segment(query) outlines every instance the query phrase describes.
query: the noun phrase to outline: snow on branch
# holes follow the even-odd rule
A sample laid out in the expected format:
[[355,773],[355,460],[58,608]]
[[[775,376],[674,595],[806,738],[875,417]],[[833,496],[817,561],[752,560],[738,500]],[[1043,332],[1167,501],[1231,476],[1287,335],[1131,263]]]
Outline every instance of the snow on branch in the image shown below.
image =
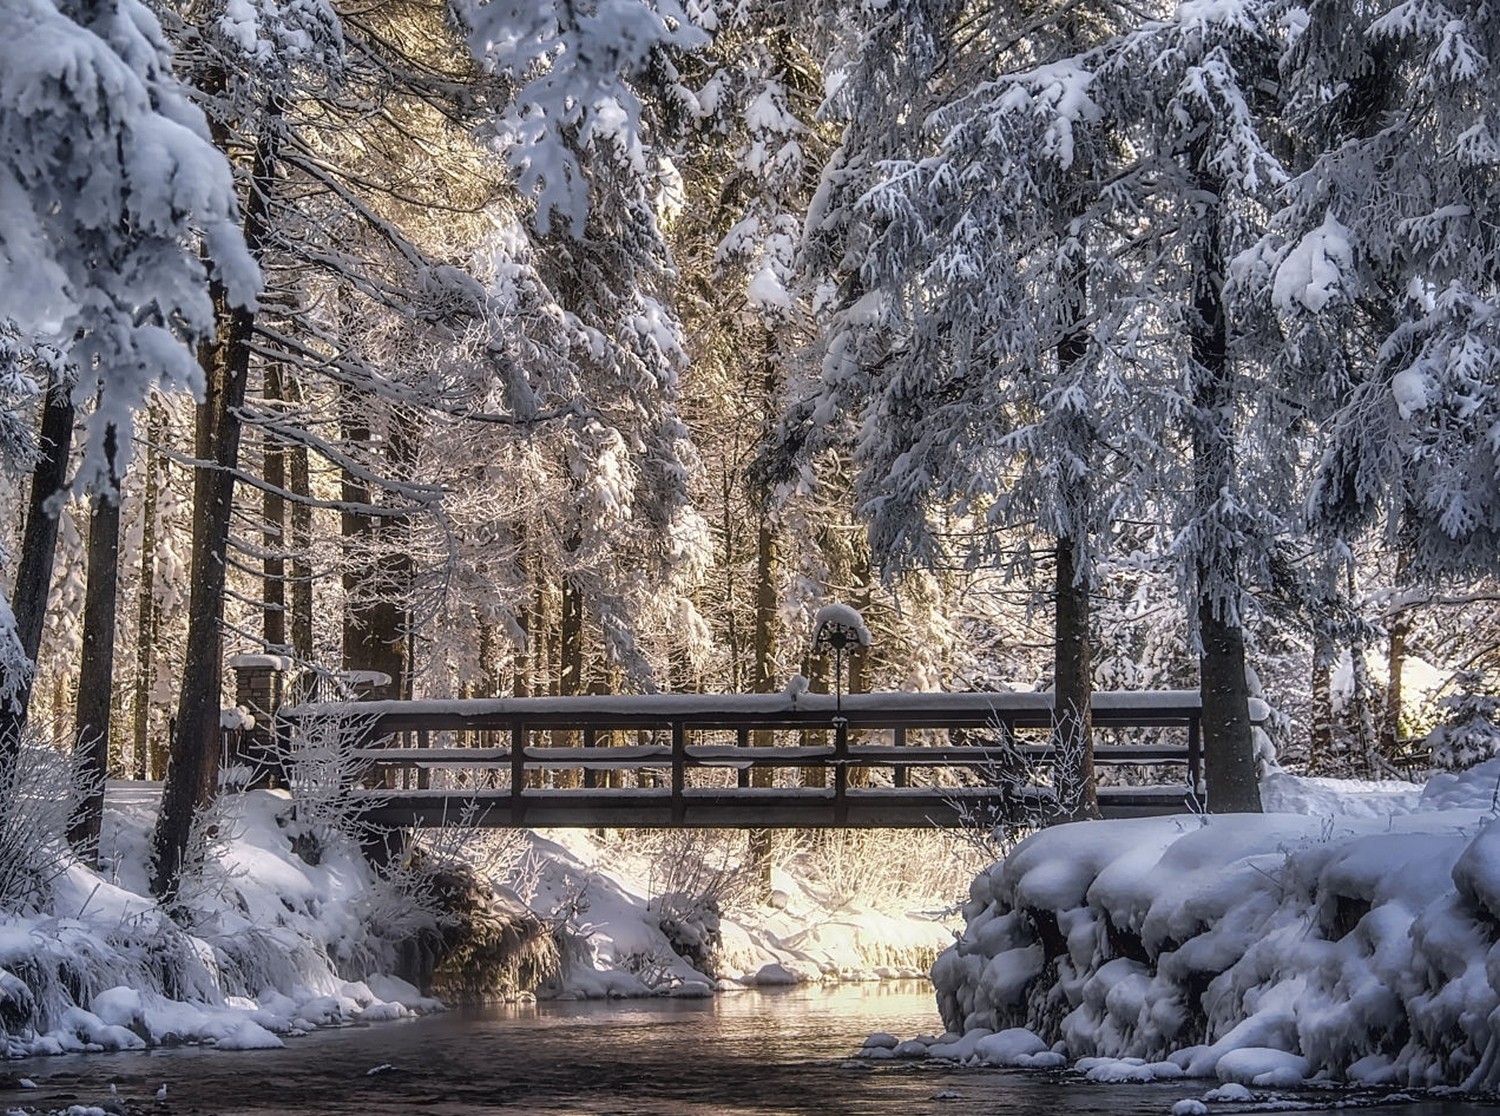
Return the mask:
[[480,63],[520,85],[511,105],[497,122],[498,140],[508,162],[518,172],[520,191],[536,199],[536,227],[546,235],[556,215],[576,239],[582,236],[589,205],[589,181],[577,153],[594,142],[613,143],[633,165],[641,159],[642,107],[635,88],[663,51],[690,51],[706,45],[709,37],[692,23],[677,0],[569,0],[556,4],[527,3],[521,0],[451,0],[456,14],[469,28],[471,49]]

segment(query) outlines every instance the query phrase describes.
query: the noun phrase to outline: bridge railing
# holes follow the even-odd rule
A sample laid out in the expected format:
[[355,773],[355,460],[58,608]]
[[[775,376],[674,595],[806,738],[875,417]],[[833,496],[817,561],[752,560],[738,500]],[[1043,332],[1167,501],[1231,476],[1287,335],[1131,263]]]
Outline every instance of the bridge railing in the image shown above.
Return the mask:
[[[763,812],[827,819],[787,824],[916,824],[942,802],[996,795],[1007,765],[1023,765],[1027,778],[1046,773],[1057,758],[1046,738],[1054,717],[1052,696],[1044,693],[878,693],[835,697],[815,694],[601,696],[450,701],[383,701],[299,706],[282,712],[283,730],[322,716],[351,724],[348,759],[367,766],[366,793],[381,795],[381,812],[424,825],[445,819],[459,798],[483,802],[491,824],[569,824],[566,818],[598,818],[572,824],[755,825]],[[1147,742],[1110,743],[1110,731],[1097,734],[1096,766],[1181,768],[1176,798],[1201,784],[1202,758],[1197,691],[1096,692],[1091,707],[1093,723],[1101,730],[1150,730]],[[783,769],[802,769],[803,787],[765,786]],[[1175,730],[1176,740],[1162,740],[1162,729]],[[1112,796],[1123,804],[1131,795],[1123,790]]]

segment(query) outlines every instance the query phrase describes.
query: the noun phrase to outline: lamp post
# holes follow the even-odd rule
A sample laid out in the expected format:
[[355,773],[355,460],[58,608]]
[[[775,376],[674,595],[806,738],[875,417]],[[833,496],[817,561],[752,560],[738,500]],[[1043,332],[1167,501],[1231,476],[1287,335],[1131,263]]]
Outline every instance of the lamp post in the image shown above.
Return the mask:
[[812,649],[815,655],[825,656],[831,653],[834,657],[834,677],[837,720],[841,720],[841,692],[844,657],[852,648],[867,649],[871,644],[871,635],[860,613],[850,606],[838,603],[830,603],[820,608],[815,618]]

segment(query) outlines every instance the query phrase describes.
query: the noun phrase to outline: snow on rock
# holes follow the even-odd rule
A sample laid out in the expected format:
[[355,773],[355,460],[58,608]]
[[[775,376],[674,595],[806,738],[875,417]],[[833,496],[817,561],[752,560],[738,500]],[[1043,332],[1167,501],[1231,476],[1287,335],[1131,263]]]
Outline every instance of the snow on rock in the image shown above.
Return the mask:
[[1459,774],[1435,777],[1424,791],[1407,784],[1340,787],[1278,773],[1269,778],[1268,803],[1318,812],[1122,820],[1058,826],[1036,834],[974,880],[965,909],[966,929],[932,968],[939,1009],[951,1035],[928,1047],[929,1056],[1006,1065],[1064,1050],[1089,1077],[1110,1082],[1210,1076],[1224,1084],[1205,1100],[1232,1099],[1235,1090],[1287,1087],[1314,1077],[1382,1085],[1495,1087],[1500,1081],[1500,824],[1494,822],[1500,759]]

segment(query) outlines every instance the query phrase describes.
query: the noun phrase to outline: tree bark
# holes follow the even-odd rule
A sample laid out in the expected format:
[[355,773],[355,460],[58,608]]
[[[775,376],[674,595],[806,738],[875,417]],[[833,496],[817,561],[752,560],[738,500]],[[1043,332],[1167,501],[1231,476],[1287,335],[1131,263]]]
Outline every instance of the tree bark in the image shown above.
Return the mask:
[[141,552],[137,607],[137,632],[133,708],[133,742],[134,774],[137,781],[160,776],[149,733],[154,647],[161,613],[155,597],[155,572],[157,537],[158,488],[163,461],[158,445],[162,435],[162,415],[159,407],[152,403],[149,413],[143,494]]
[[1087,583],[1080,578],[1077,568],[1076,543],[1059,539],[1056,550],[1055,599],[1056,647],[1054,665],[1054,718],[1053,743],[1057,758],[1058,793],[1063,815],[1071,819],[1098,818],[1099,814],[1094,765],[1091,711],[1092,672],[1090,630],[1091,601]]
[[36,659],[39,651],[54,564],[58,526],[58,510],[50,501],[64,488],[74,420],[71,385],[54,379],[46,392],[39,438],[39,457],[34,467],[16,581],[11,600],[20,647],[34,668],[22,679],[1,679],[0,692],[10,690],[13,694],[9,701],[0,700],[0,782],[8,781],[17,762],[26,726]]
[[[576,696],[584,693],[584,606],[582,589],[571,574],[564,574],[561,585],[561,614],[559,644],[560,661],[559,696]],[[581,772],[575,769],[561,769],[556,772],[555,785],[559,787],[577,787],[582,783]],[[553,743],[565,747],[577,747],[580,742],[576,730],[553,733]],[[577,548],[578,540],[572,539],[567,548],[569,555]]]
[[[1395,760],[1399,750],[1404,699],[1403,686],[1403,671],[1408,649],[1408,641],[1413,623],[1413,611],[1403,607],[1393,615],[1389,627],[1388,670],[1378,743],[1379,752],[1386,761]],[[1395,582],[1398,591],[1406,585],[1413,548],[1409,540],[1403,539],[1398,549]]]
[[97,847],[103,819],[105,781],[108,775],[110,728],[114,673],[114,652],[119,574],[120,481],[116,471],[118,430],[112,425],[105,431],[104,444],[108,473],[103,489],[93,495],[87,544],[87,564],[81,657],[75,715],[75,753],[79,771],[90,787],[68,832],[69,843],[87,865],[98,868]]
[[[311,497],[308,451],[305,445],[296,442],[285,450],[289,490],[293,495],[304,499],[291,501],[288,517],[291,583],[289,587],[290,637],[292,655],[303,664],[314,662],[313,631],[313,593],[311,560],[312,538],[312,508],[305,500]],[[302,403],[300,388],[294,378],[283,382],[288,402]]]
[[[1055,628],[1053,746],[1057,758],[1057,787],[1062,815],[1071,819],[1099,818],[1091,711],[1092,675],[1090,575],[1079,566],[1081,544],[1077,536],[1057,539],[1055,554],[1054,623]],[[1055,350],[1060,378],[1065,380],[1087,356],[1087,285],[1082,268],[1065,283],[1067,327]],[[1087,476],[1072,478],[1062,496],[1063,502],[1089,515],[1092,497]],[[1095,431],[1083,420],[1073,420],[1074,434],[1081,444],[1093,438]]]
[[[221,742],[222,663],[221,638],[227,552],[233,506],[234,472],[238,464],[241,429],[240,411],[245,399],[255,312],[231,305],[221,283],[211,286],[220,334],[200,347],[199,361],[204,373],[204,397],[196,412],[195,455],[201,463],[195,473],[190,581],[190,611],[183,678],[159,816],[152,838],[151,890],[163,901],[173,898],[188,857],[193,815],[212,800]],[[279,110],[273,103],[253,154],[244,226],[246,245],[254,258],[261,259],[269,225],[268,200],[274,185],[280,139]],[[229,139],[221,124],[211,123],[218,147],[229,150]]]
[[[1239,602],[1238,555],[1232,547],[1221,552],[1200,554],[1198,562],[1198,615],[1202,653],[1200,671],[1203,734],[1209,808],[1217,812],[1260,812],[1261,806],[1248,707],[1249,697],[1244,641],[1237,612]],[[1199,173],[1198,186],[1207,211],[1193,261],[1193,306],[1189,318],[1192,356],[1194,511],[1205,516],[1232,485],[1234,470],[1234,395],[1228,358],[1226,317],[1222,298],[1224,269],[1220,227],[1222,182],[1202,171],[1202,151],[1195,151]]]
[[[263,543],[262,576],[262,637],[269,651],[274,652],[286,649],[287,640],[285,499],[282,493],[286,486],[286,464],[283,444],[275,434],[267,430],[262,433],[262,475],[266,485],[262,492]],[[264,372],[264,397],[269,410],[279,415],[284,401],[283,377],[280,365],[273,361],[267,363]]]
[[[389,681],[371,690],[371,696],[398,699],[404,694],[408,669],[405,610],[396,598],[400,572],[393,570],[382,533],[386,528],[379,517],[349,505],[341,511],[342,532],[348,563],[342,575],[345,597],[343,624],[343,668],[347,671],[370,671],[385,675]],[[368,399],[352,396],[345,400],[344,438],[353,446],[370,443],[372,432],[362,416],[369,410]],[[345,470],[341,479],[341,494],[344,504],[370,506],[376,498],[368,482]]]
[[1332,666],[1334,658],[1334,646],[1326,624],[1315,621],[1311,685],[1312,722],[1308,763],[1309,773],[1315,775],[1330,774],[1333,766],[1334,740],[1334,718],[1332,700]]

